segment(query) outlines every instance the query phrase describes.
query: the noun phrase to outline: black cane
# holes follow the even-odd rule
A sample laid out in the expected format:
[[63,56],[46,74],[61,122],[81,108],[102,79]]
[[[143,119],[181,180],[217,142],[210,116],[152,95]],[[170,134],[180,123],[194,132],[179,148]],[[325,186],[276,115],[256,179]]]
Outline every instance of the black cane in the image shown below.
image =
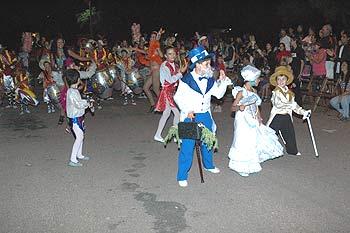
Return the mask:
[[[204,183],[203,173],[202,166],[201,157],[201,153],[199,145],[199,141],[197,138],[195,141],[195,146],[197,158],[198,162],[199,172],[200,173],[201,183]],[[192,122],[194,122],[194,118],[192,118]]]

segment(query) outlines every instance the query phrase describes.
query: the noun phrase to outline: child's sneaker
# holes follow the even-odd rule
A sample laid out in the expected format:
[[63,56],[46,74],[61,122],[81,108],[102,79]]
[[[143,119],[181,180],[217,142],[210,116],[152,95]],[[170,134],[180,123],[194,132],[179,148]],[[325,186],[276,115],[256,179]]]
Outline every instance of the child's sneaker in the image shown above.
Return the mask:
[[50,105],[48,105],[48,114],[51,114],[52,112]]
[[69,166],[74,167],[79,167],[83,166],[83,164],[79,162],[79,161],[75,163],[75,162],[70,161],[68,164]]
[[29,109],[27,107],[25,110],[26,113],[30,114],[31,113]]

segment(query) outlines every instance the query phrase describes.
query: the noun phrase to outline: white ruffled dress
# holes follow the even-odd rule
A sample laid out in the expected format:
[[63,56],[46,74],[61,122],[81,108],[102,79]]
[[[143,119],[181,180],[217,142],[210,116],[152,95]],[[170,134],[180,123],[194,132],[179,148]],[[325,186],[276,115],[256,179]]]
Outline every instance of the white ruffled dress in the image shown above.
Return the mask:
[[237,172],[241,175],[246,176],[249,174],[258,172],[262,170],[260,163],[283,155],[283,147],[278,140],[278,138],[273,129],[262,124],[259,126],[257,115],[258,106],[261,104],[261,100],[259,96],[253,92],[251,92],[244,88],[236,86],[232,91],[233,96],[235,99],[238,92],[242,90],[242,98],[237,105],[247,105],[244,111],[236,111],[234,122],[234,135],[232,144],[228,156],[230,160],[229,163],[229,168]]

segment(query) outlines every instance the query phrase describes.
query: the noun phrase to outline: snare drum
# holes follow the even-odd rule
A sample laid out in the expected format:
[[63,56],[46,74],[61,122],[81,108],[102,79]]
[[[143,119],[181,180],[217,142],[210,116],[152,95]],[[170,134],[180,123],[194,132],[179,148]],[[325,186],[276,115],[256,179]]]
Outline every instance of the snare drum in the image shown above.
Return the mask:
[[24,89],[17,88],[15,92],[16,94],[16,100],[21,103],[23,103],[27,105],[31,105],[36,106],[40,103],[39,102],[36,96],[31,90],[27,88],[22,88]]
[[57,104],[60,103],[60,90],[57,86],[57,85],[54,84],[47,87],[47,93],[50,99],[53,104]]
[[90,80],[91,82],[91,87],[93,92],[97,94],[103,94],[105,90],[113,86],[114,81],[113,78],[108,71],[109,70],[104,69],[104,70],[97,71],[91,78]]
[[130,89],[136,94],[141,94],[143,91],[144,79],[140,74],[137,69],[129,73],[126,73],[126,82]]

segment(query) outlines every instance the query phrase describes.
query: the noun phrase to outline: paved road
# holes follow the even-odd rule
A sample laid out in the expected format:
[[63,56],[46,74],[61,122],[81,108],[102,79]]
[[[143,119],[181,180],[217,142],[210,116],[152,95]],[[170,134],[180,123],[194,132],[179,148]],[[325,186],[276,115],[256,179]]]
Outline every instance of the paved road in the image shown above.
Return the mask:
[[[218,127],[219,150],[215,155],[215,165],[221,169],[221,174],[204,173],[205,183],[201,185],[195,160],[189,175],[189,186],[181,189],[176,182],[177,160],[178,149],[173,142],[165,148],[159,143],[152,140],[160,115],[146,113],[148,109],[147,100],[137,98],[137,106],[121,106],[121,98],[115,93],[116,100],[104,102],[104,108],[96,111],[95,116],[87,115],[87,129],[84,151],[92,157],[91,161],[85,162],[82,168],[73,168],[67,166],[73,140],[72,136],[65,134],[63,126],[57,126],[58,115],[47,114],[44,103],[32,110],[32,114],[18,117],[18,112],[12,109],[1,109],[0,124],[0,232],[37,233],[61,232],[88,233],[120,232],[124,233],[173,232],[241,232],[292,232],[321,233],[350,232],[350,168],[349,123],[344,123],[337,120],[335,111],[320,111],[313,114],[312,121],[320,156],[315,158],[307,124],[295,117],[295,128],[302,157],[286,156],[264,163],[262,172],[245,178],[229,170],[227,156],[233,135],[233,119],[230,115],[230,98],[226,98],[222,113],[213,113]],[[265,102],[261,108],[265,120],[270,108]]]

